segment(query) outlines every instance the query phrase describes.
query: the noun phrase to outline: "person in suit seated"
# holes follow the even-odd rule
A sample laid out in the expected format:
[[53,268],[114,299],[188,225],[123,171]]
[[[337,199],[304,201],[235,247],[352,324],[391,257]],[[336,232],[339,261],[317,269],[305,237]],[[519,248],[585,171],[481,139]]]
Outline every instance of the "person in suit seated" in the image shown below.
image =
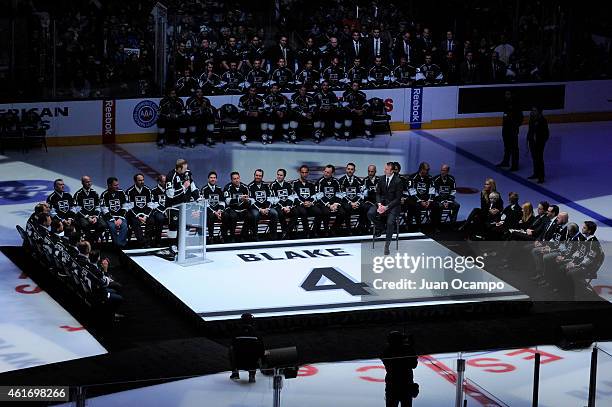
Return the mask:
[[509,203],[503,210],[499,221],[489,226],[489,240],[500,240],[507,231],[516,227],[521,219],[522,217],[522,209],[518,203],[519,199],[518,193],[514,192],[510,192],[508,196],[509,198]]
[[390,253],[389,247],[394,231],[396,219],[399,215],[400,211],[400,201],[403,191],[403,186],[399,177],[393,171],[394,165],[391,161],[385,165],[384,172],[384,176],[379,181],[376,192],[376,204],[369,209],[368,213],[368,217],[375,226],[375,235],[380,236],[385,227],[382,218],[386,216],[386,237],[384,249],[384,254],[387,255]]

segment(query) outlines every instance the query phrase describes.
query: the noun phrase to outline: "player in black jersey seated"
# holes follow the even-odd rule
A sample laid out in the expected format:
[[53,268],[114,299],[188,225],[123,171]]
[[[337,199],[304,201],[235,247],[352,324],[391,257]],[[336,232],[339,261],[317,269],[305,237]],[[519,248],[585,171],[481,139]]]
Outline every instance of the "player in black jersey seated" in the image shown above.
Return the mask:
[[254,219],[250,211],[251,205],[250,193],[249,188],[245,184],[241,182],[240,174],[235,171],[230,174],[231,182],[225,186],[223,191],[226,205],[226,212],[228,220],[228,236],[224,237],[226,242],[233,243],[235,237],[237,222],[244,221],[241,231],[240,240],[244,241],[248,239],[248,234],[253,228]]
[[209,239],[211,242],[215,242],[214,231],[215,223],[221,223],[221,237],[219,238],[219,242],[223,242],[223,236],[226,236],[227,228],[227,215],[225,211],[226,206],[223,191],[217,184],[218,175],[214,170],[208,173],[208,183],[201,189],[200,194],[202,198],[208,200],[207,213],[207,227]]
[[273,208],[276,210],[283,234],[282,239],[288,236],[293,237],[293,234],[295,226],[296,210],[295,202],[296,196],[292,186],[289,182],[285,181],[286,174],[286,170],[282,168],[277,170],[276,180],[270,185],[270,190],[273,198],[272,203]]
[[252,235],[254,240],[258,242],[258,223],[260,219],[265,218],[269,220],[269,235],[272,240],[277,240],[278,211],[272,206],[272,194],[268,185],[263,182],[264,173],[262,169],[257,169],[254,173],[254,180],[248,185],[251,201],[251,206],[250,210],[252,218]]

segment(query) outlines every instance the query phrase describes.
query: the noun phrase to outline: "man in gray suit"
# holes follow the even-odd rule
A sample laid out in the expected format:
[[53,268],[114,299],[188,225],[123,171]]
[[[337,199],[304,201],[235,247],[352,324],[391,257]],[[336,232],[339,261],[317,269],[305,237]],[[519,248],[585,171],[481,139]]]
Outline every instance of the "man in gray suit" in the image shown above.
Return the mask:
[[385,227],[382,217],[386,217],[386,239],[383,253],[387,256],[390,252],[389,247],[394,231],[396,219],[400,212],[400,201],[403,191],[403,185],[399,177],[393,171],[393,163],[389,162],[385,165],[384,172],[384,176],[380,178],[376,192],[376,205],[371,206],[368,212],[368,218],[375,224],[375,235],[380,236]]

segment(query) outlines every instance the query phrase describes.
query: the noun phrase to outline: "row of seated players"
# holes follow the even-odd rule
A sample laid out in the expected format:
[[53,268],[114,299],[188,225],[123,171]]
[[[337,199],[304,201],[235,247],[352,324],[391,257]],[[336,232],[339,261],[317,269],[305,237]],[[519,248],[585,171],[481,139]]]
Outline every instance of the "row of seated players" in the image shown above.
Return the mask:
[[575,285],[575,281],[596,278],[597,272],[604,260],[603,250],[595,235],[597,224],[587,219],[580,229],[577,223],[569,222],[569,213],[560,211],[559,206],[550,204],[546,201],[540,201],[535,212],[530,201],[519,205],[519,194],[511,191],[508,195],[509,204],[505,206],[493,179],[488,178],[481,192],[481,206],[472,211],[461,229],[465,231],[468,238],[491,241],[507,241],[502,246],[507,267],[519,270],[533,270],[533,274],[530,278],[542,287],[550,287],[553,291],[568,295],[573,298]]
[[250,86],[255,86],[259,92],[273,84],[277,85],[284,91],[294,90],[301,86],[306,86],[308,90],[317,90],[323,81],[327,81],[333,89],[344,89],[355,81],[370,88],[404,87],[440,84],[444,82],[444,76],[440,67],[432,61],[432,56],[426,55],[424,64],[417,68],[406,61],[406,57],[402,57],[398,66],[392,69],[384,65],[382,57],[376,57],[372,66],[366,68],[361,63],[361,58],[354,58],[353,65],[345,69],[338,57],[333,57],[329,66],[319,72],[310,60],[306,62],[303,69],[295,74],[291,69],[287,67],[285,59],[281,58],[277,61],[276,67],[269,74],[262,66],[262,60],[258,59],[254,60],[252,69],[247,72],[241,72],[237,62],[230,62],[227,70],[220,75],[216,73],[213,64],[207,64],[206,70],[202,73],[193,77],[191,70],[187,69],[183,72],[184,76],[180,77],[176,82],[176,88],[180,96],[190,96],[196,88],[201,87],[206,94],[234,94],[241,93]]
[[[75,231],[74,225],[66,223],[59,218],[51,214],[52,210],[45,201],[36,205],[32,214],[26,224],[26,233],[28,240],[34,242],[32,249],[47,252],[49,256],[44,253],[34,253],[46,263],[46,268],[62,281],[71,285],[73,289],[77,290],[79,295],[87,297],[85,300],[93,307],[99,307],[104,316],[110,316],[117,320],[124,316],[116,312],[123,302],[123,297],[121,293],[122,285],[114,280],[109,272],[110,262],[107,258],[100,258],[100,251],[92,250],[91,245],[87,240],[83,240]],[[48,262],[43,259],[54,259]]]
[[[158,175],[156,188],[151,189],[144,185],[144,174],[134,175],[134,185],[125,191],[121,190],[117,178],[111,176],[107,181],[108,188],[99,196],[92,188],[90,176],[82,176],[83,187],[73,196],[65,191],[63,180],[55,180],[55,190],[47,199],[55,216],[90,241],[98,241],[105,231],[109,230],[115,244],[120,247],[126,247],[129,231],[133,232],[141,246],[159,246],[164,225],[168,222],[170,232],[175,232],[179,221],[174,204],[206,199],[208,203],[207,228],[212,242],[215,223],[221,224],[221,239],[226,242],[234,241],[238,221],[244,221],[240,240],[258,240],[258,224],[261,219],[268,219],[270,239],[277,239],[277,227],[280,222],[282,238],[294,237],[298,220],[302,225],[302,230],[309,236],[326,236],[339,233],[344,224],[346,234],[359,234],[369,230],[368,211],[376,201],[376,187],[379,181],[375,165],[368,166],[368,176],[362,179],[355,175],[355,164],[347,163],[345,175],[338,179],[334,177],[335,169],[331,164],[325,167],[323,176],[315,182],[309,180],[309,167],[303,164],[299,169],[299,178],[293,182],[285,181],[286,169],[277,169],[275,182],[263,183],[264,172],[260,169],[254,171],[254,180],[248,185],[242,183],[239,172],[232,172],[230,182],[223,189],[217,185],[217,172],[210,171],[206,184],[201,189],[197,188],[187,162],[179,158],[175,169],[166,176]],[[436,224],[445,210],[450,221],[455,223],[460,204],[455,200],[456,186],[448,165],[443,165],[439,176],[429,176],[429,164],[421,163],[418,173],[401,178],[404,190],[403,211],[408,217],[407,222],[413,219],[420,225],[422,212],[426,211],[429,218]],[[354,229],[351,224],[351,215],[357,215],[360,220]],[[314,217],[312,232],[309,227],[308,217]],[[332,215],[335,219],[331,232],[329,226]],[[401,168],[396,162],[395,172],[399,175]]]
[[183,147],[188,140],[192,148],[200,138],[208,145],[212,145],[216,121],[235,120],[238,124],[241,142],[246,144],[249,135],[259,134],[263,144],[271,143],[275,138],[294,143],[298,141],[298,131],[312,129],[312,138],[316,143],[320,142],[325,133],[347,140],[356,134],[356,129],[361,128],[368,139],[373,138],[372,127],[375,120],[389,120],[383,99],[377,98],[367,99],[358,82],[353,82],[350,89],[346,90],[340,98],[332,91],[328,82],[323,82],[320,90],[311,95],[303,85],[290,99],[281,93],[281,88],[274,83],[267,94],[260,96],[256,87],[252,86],[248,88],[248,92],[240,98],[238,106],[228,104],[224,105],[218,110],[213,107],[209,99],[203,96],[202,88],[195,89],[195,94],[184,102],[172,88],[160,102],[159,118],[157,122],[158,130],[158,147],[163,147],[166,142],[167,131],[171,129],[179,131],[179,144]]

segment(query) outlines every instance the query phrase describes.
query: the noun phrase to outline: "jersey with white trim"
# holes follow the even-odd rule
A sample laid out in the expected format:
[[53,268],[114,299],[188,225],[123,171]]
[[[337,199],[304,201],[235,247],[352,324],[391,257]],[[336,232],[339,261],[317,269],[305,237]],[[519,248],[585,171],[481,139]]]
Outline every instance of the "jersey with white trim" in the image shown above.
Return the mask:
[[352,202],[356,202],[360,203],[363,199],[362,190],[364,184],[359,178],[353,175],[350,179],[347,175],[343,175],[339,180],[340,188],[341,192],[344,194],[343,199],[344,203]]
[[239,199],[244,195],[249,196],[250,192],[248,186],[241,182],[237,188],[234,184],[230,183],[223,188],[226,207],[235,211],[240,212],[249,209],[251,205],[249,200],[243,200]]
[[293,190],[296,195],[296,204],[303,203],[307,201],[314,202],[317,198],[316,196],[318,191],[316,184],[308,180],[305,182],[303,182],[299,179],[293,182],[292,186]]
[[292,185],[288,182],[284,180],[282,184],[276,180],[270,185],[270,190],[273,197],[277,198],[277,201],[274,206],[281,207],[292,207],[296,198]]
[[245,79],[249,84],[250,86],[254,86],[259,89],[264,87],[269,78],[268,74],[265,70],[260,68],[256,69],[254,68],[247,74]]
[[375,176],[372,178],[368,177],[364,178],[362,190],[365,194],[365,201],[372,203],[376,203],[376,192],[377,186],[379,182],[379,177]]
[[272,112],[281,111],[286,111],[288,107],[289,103],[288,99],[280,93],[273,93],[271,92],[264,97],[264,108],[268,111]]
[[368,75],[369,80],[379,85],[385,84],[389,81],[390,69],[383,65],[377,66],[375,65],[369,70]]
[[240,111],[245,111],[249,113],[260,112],[263,110],[264,105],[264,101],[258,96],[252,96],[247,94],[240,97],[238,107]]
[[429,201],[434,199],[435,193],[435,189],[434,189],[431,176],[427,175],[423,177],[417,172],[409,180],[411,184],[410,187],[410,195],[416,198],[418,202],[423,201]]
[[322,177],[317,181],[317,189],[322,195],[319,201],[324,205],[327,206],[327,205],[340,202],[340,198],[337,196],[340,192],[340,185],[337,179],[333,177],[328,178]]
[[291,100],[291,106],[294,111],[300,114],[305,114],[312,113],[317,109],[317,104],[312,95],[306,94],[303,97],[298,91],[292,95]]
[[157,203],[157,207],[154,209],[163,213],[165,211],[166,207],[166,202],[167,198],[166,193],[165,186],[163,187],[158,184],[151,192],[152,196],[153,202]]
[[296,85],[306,85],[307,89],[312,89],[315,84],[319,83],[320,79],[320,74],[317,70],[313,69],[304,69],[296,75],[295,80]]
[[367,98],[365,93],[361,91],[355,91],[351,89],[345,91],[343,95],[343,100],[345,107],[351,110],[360,110],[365,108],[367,104]]
[[342,80],[345,79],[346,74],[344,70],[341,66],[337,65],[330,65],[323,71],[322,75],[323,79],[329,82],[331,86],[335,86],[339,85]]
[[253,180],[248,186],[253,206],[258,209],[262,209],[269,208],[271,205],[270,199],[272,196],[269,185],[263,182],[257,183]]
[[454,201],[456,193],[456,184],[455,179],[452,175],[448,175],[444,177],[441,175],[437,175],[433,180],[433,185],[436,191],[436,195],[437,199],[444,201]]
[[64,220],[73,217],[74,215],[71,210],[74,204],[73,198],[71,194],[67,192],[59,193],[55,191],[48,196],[46,201],[52,209],[52,214],[60,219]]
[[189,115],[193,117],[207,116],[211,116],[214,114],[214,110],[209,99],[205,97],[198,98],[197,96],[193,96],[187,99],[186,106],[186,110]]
[[145,184],[140,190],[134,185],[126,190],[126,194],[130,207],[129,211],[134,215],[139,216],[149,216],[152,210],[149,204],[151,204],[153,201],[151,190]]
[[208,200],[208,206],[211,210],[216,211],[220,209],[224,210],[226,206],[223,190],[217,185],[211,185],[207,183],[201,190],[200,193],[203,198]]
[[279,85],[279,87],[284,88],[291,84],[294,78],[294,75],[292,71],[286,67],[281,67],[283,68],[278,68],[273,71],[271,75],[271,81]]
[[91,188],[87,190],[84,188],[80,188],[75,194],[73,198],[75,206],[78,207],[79,211],[78,214],[82,216],[96,216],[100,214],[100,198],[97,192]]
[[107,189],[102,193],[100,197],[101,203],[101,209],[103,213],[104,218],[108,220],[112,218],[125,218],[127,210],[128,204],[127,196],[123,190],[111,191]]
[[178,97],[165,97],[160,101],[159,108],[159,112],[160,116],[173,119],[179,117],[183,115],[185,111],[185,107],[183,101]]
[[[182,203],[190,202],[199,198],[199,191],[192,177],[192,173],[189,169],[185,173],[179,174],[175,169],[166,176],[166,197],[167,195],[166,203],[167,207]],[[183,185],[186,180],[190,180],[190,185],[188,189],[184,189]]]
[[367,80],[367,73],[366,69],[362,66],[353,66],[348,70],[347,74],[347,78],[350,82],[354,82],[356,81],[361,84],[366,82]]
[[320,91],[313,96],[318,107],[321,111],[328,111],[332,110],[338,106],[338,99],[334,92],[330,91],[326,92]]

